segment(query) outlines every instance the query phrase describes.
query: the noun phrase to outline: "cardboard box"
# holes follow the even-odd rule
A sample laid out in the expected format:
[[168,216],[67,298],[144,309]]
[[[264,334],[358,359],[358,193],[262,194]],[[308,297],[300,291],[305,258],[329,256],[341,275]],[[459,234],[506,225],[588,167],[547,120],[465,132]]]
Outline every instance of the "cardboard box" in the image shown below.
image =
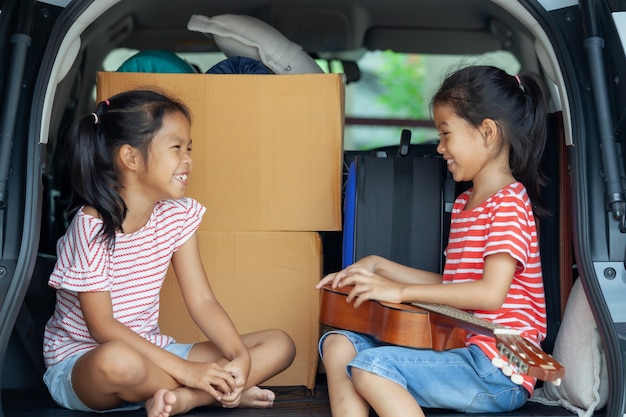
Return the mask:
[[188,193],[207,207],[209,215],[205,217],[201,230],[274,231],[324,231],[341,230],[341,191],[342,187],[344,86],[342,76],[334,74],[264,75],[170,74],[99,72],[97,76],[97,98],[102,100],[122,91],[138,88],[157,88],[185,102],[192,110],[193,166]]
[[[278,328],[287,332],[295,340],[297,351],[294,362],[287,370],[268,381],[265,385],[281,386],[302,385],[313,388],[317,371],[318,359],[317,345],[320,333],[319,319],[319,293],[314,287],[321,277],[322,269],[321,241],[318,232],[198,232],[201,255],[209,281],[216,296],[234,322],[241,334],[263,329]],[[171,270],[166,278],[161,297],[160,326],[163,333],[174,336],[178,341],[186,343],[207,340],[190,318],[179,291],[174,274]]]

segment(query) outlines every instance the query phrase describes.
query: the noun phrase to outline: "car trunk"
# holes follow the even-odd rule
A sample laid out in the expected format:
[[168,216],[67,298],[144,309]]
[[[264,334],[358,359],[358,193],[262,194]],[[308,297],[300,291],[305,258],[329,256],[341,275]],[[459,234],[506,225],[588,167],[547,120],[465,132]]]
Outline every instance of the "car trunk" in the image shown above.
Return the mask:
[[[464,46],[450,42],[422,42],[437,34],[436,28],[426,27],[414,30],[381,27],[369,33],[369,47],[385,48],[392,35],[423,40],[416,45],[408,41],[397,47],[418,48],[430,54],[432,45],[467,48],[479,42],[512,42],[510,49],[523,56],[525,69],[540,72],[551,88],[551,135],[542,165],[550,180],[544,199],[555,216],[540,222],[542,259],[548,306],[548,337],[543,348],[551,353],[561,323],[568,295],[576,278],[581,277],[601,336],[608,369],[609,401],[595,416],[618,416],[624,413],[624,390],[623,342],[626,331],[622,310],[607,302],[607,293],[622,291],[608,275],[623,270],[624,240],[616,218],[623,202],[619,185],[624,163],[616,157],[624,140],[623,117],[615,119],[606,103],[623,109],[626,94],[603,93],[603,72],[620,76],[626,70],[620,45],[608,41],[604,53],[580,47],[586,37],[595,40],[614,35],[613,29],[601,34],[595,29],[610,27],[608,10],[592,7],[596,2],[582,2],[582,8],[572,7],[547,12],[534,1],[477,1],[470,12],[491,22],[488,36],[470,28],[454,29],[454,16],[449,16],[449,33],[439,33],[442,39],[449,35],[464,40]],[[17,122],[11,129],[12,147],[2,149],[1,159],[9,154],[11,170],[20,174],[10,176],[1,198],[14,202],[19,195],[25,203],[2,209],[2,262],[0,266],[0,294],[3,300],[0,319],[0,351],[5,357],[1,373],[2,401],[5,416],[56,416],[87,415],[58,408],[50,399],[41,381],[43,362],[41,357],[42,329],[52,310],[55,295],[46,283],[55,258],[55,242],[67,226],[63,211],[68,199],[68,181],[62,159],[62,134],[75,117],[92,110],[95,75],[108,51],[121,45],[142,49],[154,28],[133,18],[133,7],[150,7],[144,3],[101,1],[72,1],[66,9],[37,1],[32,13],[33,25],[24,24],[16,30],[28,34],[31,54],[24,57],[23,68],[18,67],[19,53],[9,56],[7,49],[2,52],[2,62],[12,62],[15,75],[4,74],[4,85],[17,82],[21,99],[14,115],[6,115]],[[326,382],[320,366],[314,386],[276,386],[277,399],[273,410],[227,410],[205,407],[186,415],[241,415],[330,416]],[[227,1],[202,8],[202,13],[255,13],[269,19],[277,10],[264,4],[257,8],[240,2],[230,6]],[[324,272],[336,270],[341,232],[322,233]],[[529,403],[520,409],[504,415],[519,416],[551,416],[572,415],[565,408]],[[175,50],[182,28],[172,26],[162,48]],[[342,7],[348,15],[361,13],[347,1]],[[427,415],[459,415],[445,410],[426,410]],[[447,15],[445,6],[433,1],[427,5]],[[19,1],[2,4],[6,17],[10,4],[18,5]],[[15,13],[28,22],[31,13]],[[172,19],[187,9],[172,10]],[[451,2],[447,7],[461,7],[462,2]],[[599,60],[604,64],[598,67],[586,65]],[[139,411],[122,414],[130,416],[145,414]],[[155,14],[164,13],[162,6],[155,7]],[[605,177],[613,188],[605,190]],[[347,162],[355,153],[345,152]],[[581,31],[583,19],[588,32]],[[306,35],[297,41],[306,42]]]

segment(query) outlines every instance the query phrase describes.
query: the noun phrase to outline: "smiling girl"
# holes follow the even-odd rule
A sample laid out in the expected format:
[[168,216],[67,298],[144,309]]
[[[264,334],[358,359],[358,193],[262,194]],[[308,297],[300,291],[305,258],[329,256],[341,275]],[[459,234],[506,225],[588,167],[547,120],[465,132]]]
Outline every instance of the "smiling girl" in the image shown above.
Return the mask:
[[[414,269],[377,256],[368,256],[341,271],[325,276],[317,286],[351,287],[346,300],[357,307],[367,300],[394,302],[420,302],[442,304],[469,311],[479,317],[520,331],[523,338],[537,347],[546,336],[545,300],[534,212],[541,213],[538,195],[543,178],[538,171],[546,137],[546,108],[541,89],[530,75],[512,76],[497,68],[488,66],[474,66],[459,70],[446,79],[432,100],[435,125],[440,135],[438,150],[456,181],[471,181],[473,187],[457,197],[453,207],[450,231],[443,274]],[[368,417],[370,405],[380,417],[424,416],[422,407],[452,409],[466,413],[507,412],[522,406],[533,391],[536,380],[526,375],[520,380],[510,378],[491,361],[499,355],[494,337],[468,333],[464,347],[440,352],[381,344],[367,335],[345,331],[331,331],[322,336],[319,346],[327,376],[333,417]]]
[[[185,105],[156,92],[138,90],[122,93],[99,103],[94,113],[82,117],[73,128],[68,143],[68,159],[74,193],[74,216],[65,234],[57,243],[58,258],[48,283],[57,291],[55,310],[45,329],[44,356],[47,368],[44,379],[56,403],[69,409],[101,412],[145,407],[149,417],[164,417],[185,412],[198,406],[218,403],[225,407],[270,407],[275,393],[255,386],[290,366],[295,354],[294,342],[281,330],[266,330],[239,336],[232,322],[213,294],[201,262],[196,232],[206,209],[196,201],[184,197],[189,176],[192,171],[190,114]],[[159,294],[171,260],[188,312],[209,341],[181,345],[159,330]]]

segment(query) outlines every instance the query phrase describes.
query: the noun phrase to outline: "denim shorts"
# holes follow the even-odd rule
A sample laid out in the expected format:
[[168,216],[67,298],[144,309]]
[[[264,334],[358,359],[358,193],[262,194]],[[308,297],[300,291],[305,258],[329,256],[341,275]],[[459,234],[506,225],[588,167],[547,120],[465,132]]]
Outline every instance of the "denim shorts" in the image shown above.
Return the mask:
[[483,413],[506,412],[519,408],[525,403],[529,395],[526,389],[514,383],[497,368],[492,363],[478,346],[472,346],[444,351],[437,351],[426,349],[415,349],[383,344],[366,335],[347,331],[330,331],[323,335],[319,343],[319,351],[322,356],[322,343],[328,334],[341,334],[348,338],[355,348],[357,355],[349,364],[346,371],[351,377],[351,368],[358,368],[393,381],[407,389],[420,405],[425,408],[450,409],[465,413]]
[[[125,402],[121,406],[114,409],[104,410],[93,410],[83,404],[74,392],[71,379],[72,370],[75,363],[86,352],[82,352],[71,356],[47,368],[43,377],[45,383],[54,401],[60,406],[72,410],[102,413],[116,411],[124,411],[140,409],[144,407],[144,402],[138,403]],[[184,344],[172,343],[163,348],[166,350],[184,359],[186,359],[194,344]]]

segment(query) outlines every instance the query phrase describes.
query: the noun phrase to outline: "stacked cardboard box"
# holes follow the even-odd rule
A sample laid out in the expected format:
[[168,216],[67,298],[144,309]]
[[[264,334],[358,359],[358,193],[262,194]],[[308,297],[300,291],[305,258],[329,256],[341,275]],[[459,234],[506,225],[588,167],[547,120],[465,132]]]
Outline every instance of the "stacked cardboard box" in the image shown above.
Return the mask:
[[[101,100],[122,91],[138,88],[158,89],[186,103],[192,111],[193,167],[188,193],[208,208],[198,233],[202,259],[213,290],[241,333],[270,328],[282,328],[296,341],[297,353],[292,367],[268,381],[267,385],[314,385],[318,362],[317,343],[319,335],[319,294],[313,287],[322,275],[322,252],[319,232],[341,230],[342,141],[343,135],[343,80],[339,75],[323,74],[289,75],[250,75],[168,74],[100,72],[97,81],[97,98]],[[174,276],[169,272],[162,292],[160,323],[163,332],[172,335],[182,342],[206,340],[187,313]]]

